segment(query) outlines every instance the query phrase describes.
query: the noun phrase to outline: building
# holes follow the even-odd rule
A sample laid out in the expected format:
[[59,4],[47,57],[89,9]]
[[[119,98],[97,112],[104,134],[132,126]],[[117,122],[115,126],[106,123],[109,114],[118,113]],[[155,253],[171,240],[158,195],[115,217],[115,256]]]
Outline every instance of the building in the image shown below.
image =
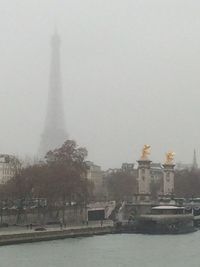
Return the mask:
[[102,171],[100,166],[96,165],[92,162],[91,161],[87,161],[86,164],[88,169],[87,170],[87,179],[93,182],[94,186],[94,198],[99,199],[100,197],[100,199],[104,197],[104,193],[103,178],[103,171]]
[[151,179],[152,181],[156,182],[161,180],[162,178],[163,180],[163,167],[161,163],[151,163],[150,167]]
[[134,163],[122,163],[121,168],[110,168],[104,172],[104,176],[108,176],[110,174],[121,172],[127,172],[125,173],[135,174],[136,170],[135,168],[134,170],[134,165],[135,167]]
[[184,170],[191,170],[192,168],[192,164],[190,163],[186,163],[178,162],[176,165],[175,169],[179,171]]
[[61,81],[60,58],[60,40],[59,36],[56,31],[52,36],[51,43],[51,60],[50,75],[50,79],[47,110],[45,125],[43,133],[41,137],[39,152],[39,157],[44,157],[47,152],[61,146],[68,138],[65,128],[65,123],[63,106],[62,99],[62,85]]
[[132,163],[122,163],[121,170],[123,172],[127,172],[131,174],[133,174],[135,170],[134,169],[134,164]]
[[0,184],[4,184],[5,183],[14,176],[17,171],[19,170],[20,166],[21,166],[19,161],[15,156],[6,154],[0,154]]

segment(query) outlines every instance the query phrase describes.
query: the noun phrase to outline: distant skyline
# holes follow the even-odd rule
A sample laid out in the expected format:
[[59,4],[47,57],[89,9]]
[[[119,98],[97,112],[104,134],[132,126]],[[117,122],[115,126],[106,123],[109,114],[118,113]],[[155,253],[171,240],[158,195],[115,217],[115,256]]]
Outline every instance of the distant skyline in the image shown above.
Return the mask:
[[70,139],[76,140],[79,145],[87,148],[89,155],[88,159],[105,168],[120,166],[122,162],[136,162],[139,157],[144,144],[150,144],[152,148],[150,157],[155,163],[164,161],[166,152],[171,150],[176,152],[175,158],[176,162],[192,163],[194,149],[196,149],[198,164],[200,145],[199,139],[200,125],[198,120],[200,91],[200,18],[199,14],[200,2],[196,0],[191,1],[179,0],[139,0],[113,0],[107,1],[83,0],[12,0],[12,3],[8,1],[0,1],[0,29],[1,33],[0,52],[0,120],[1,124],[0,139],[0,153],[13,153],[20,156],[37,154],[45,120],[49,83],[50,59],[51,52],[49,44],[49,40],[54,31],[56,22],[58,32],[62,40],[61,53],[61,62],[64,111],[66,117],[65,121]]

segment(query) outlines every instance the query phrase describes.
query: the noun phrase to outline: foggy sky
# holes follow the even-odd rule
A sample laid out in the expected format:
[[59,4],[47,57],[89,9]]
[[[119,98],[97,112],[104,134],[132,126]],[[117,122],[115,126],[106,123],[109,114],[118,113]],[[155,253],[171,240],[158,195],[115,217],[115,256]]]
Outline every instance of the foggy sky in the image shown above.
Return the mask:
[[147,143],[152,146],[151,160],[163,162],[165,152],[172,149],[176,154],[176,161],[191,162],[193,155],[193,149],[197,148],[197,156],[200,157],[200,122],[199,118],[200,110],[199,100],[200,92],[200,2],[196,0],[191,1],[181,0],[74,0],[1,0],[0,6],[0,153],[14,153],[18,155],[33,155],[37,153],[45,119],[49,81],[50,53],[50,39],[56,25],[62,41],[61,48],[62,79],[67,131],[71,139],[75,139],[81,146],[85,146],[89,153],[89,159],[105,167],[118,167],[123,162],[135,162],[139,157],[142,146]]

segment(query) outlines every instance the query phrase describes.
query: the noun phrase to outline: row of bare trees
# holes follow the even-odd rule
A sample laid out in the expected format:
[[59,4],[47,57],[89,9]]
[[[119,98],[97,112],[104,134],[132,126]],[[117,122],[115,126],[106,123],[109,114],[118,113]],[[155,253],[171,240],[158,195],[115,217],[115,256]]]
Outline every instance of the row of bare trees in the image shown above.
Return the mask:
[[69,206],[73,202],[80,204],[86,204],[92,193],[93,185],[86,179],[87,167],[85,161],[87,154],[87,149],[77,146],[76,142],[72,140],[67,140],[61,147],[48,152],[45,157],[45,160],[29,166],[16,169],[16,175],[5,184],[0,186],[0,199],[7,199],[11,200],[22,199],[26,200],[36,198],[46,198],[49,208],[58,206],[63,209],[63,213],[64,213],[67,202]]
[[[117,171],[119,172],[109,174],[106,178],[106,185],[108,193],[110,199],[114,199],[118,201],[127,199],[131,199],[136,192],[137,194],[137,174],[124,171]],[[200,170],[180,170],[182,171],[175,170],[175,186],[174,197],[190,198],[195,197],[200,197]],[[153,198],[156,199],[160,193],[160,189],[162,186],[162,180],[152,180],[151,185],[151,193]]]
[[120,170],[120,171],[110,173],[110,174],[105,177],[106,182],[106,186],[109,198],[112,200],[114,199],[115,200],[118,202],[123,200],[127,200],[132,199],[134,194],[137,193],[137,181],[136,176],[134,173],[127,171]]
[[193,170],[186,170],[176,171],[175,174],[175,195],[179,197],[184,197],[189,198],[196,197],[200,197],[200,170],[195,170],[191,169]]
[[[0,186],[0,200],[10,199],[11,200],[21,199],[46,198],[49,207],[53,207],[57,206],[62,207],[63,212],[66,206],[66,202],[70,205],[73,201],[80,205],[86,204],[92,196],[93,184],[86,178],[87,170],[86,160],[87,154],[87,149],[78,146],[74,140],[67,140],[61,147],[48,152],[45,157],[45,160],[28,166],[19,168],[19,162],[15,162],[16,168],[15,176],[5,184]],[[109,174],[106,178],[106,186],[110,199],[114,199],[118,201],[122,200],[126,198],[131,198],[137,191],[137,175],[135,172],[125,171],[124,170]],[[200,196],[200,171],[188,170],[175,171],[175,196],[185,197]],[[157,186],[154,185],[152,192],[156,197]]]

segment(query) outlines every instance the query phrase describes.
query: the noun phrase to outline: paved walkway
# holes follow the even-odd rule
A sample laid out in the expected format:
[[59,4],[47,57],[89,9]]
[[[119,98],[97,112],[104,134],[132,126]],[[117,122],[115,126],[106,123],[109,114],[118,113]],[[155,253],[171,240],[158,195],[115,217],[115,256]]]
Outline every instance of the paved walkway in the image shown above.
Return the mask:
[[[96,222],[89,222],[88,225],[67,225],[65,228],[64,226],[61,230],[60,226],[56,225],[46,225],[41,227],[45,227],[47,231],[61,231],[73,229],[78,229],[92,227],[99,227],[101,226],[101,222],[99,220],[98,222],[94,221]],[[0,228],[0,236],[12,234],[21,234],[26,233],[35,232],[35,228],[39,227],[41,226],[33,226],[32,229],[27,229],[27,227],[23,226],[8,226],[10,227]],[[103,223],[102,227],[113,226],[113,221],[103,221]]]

